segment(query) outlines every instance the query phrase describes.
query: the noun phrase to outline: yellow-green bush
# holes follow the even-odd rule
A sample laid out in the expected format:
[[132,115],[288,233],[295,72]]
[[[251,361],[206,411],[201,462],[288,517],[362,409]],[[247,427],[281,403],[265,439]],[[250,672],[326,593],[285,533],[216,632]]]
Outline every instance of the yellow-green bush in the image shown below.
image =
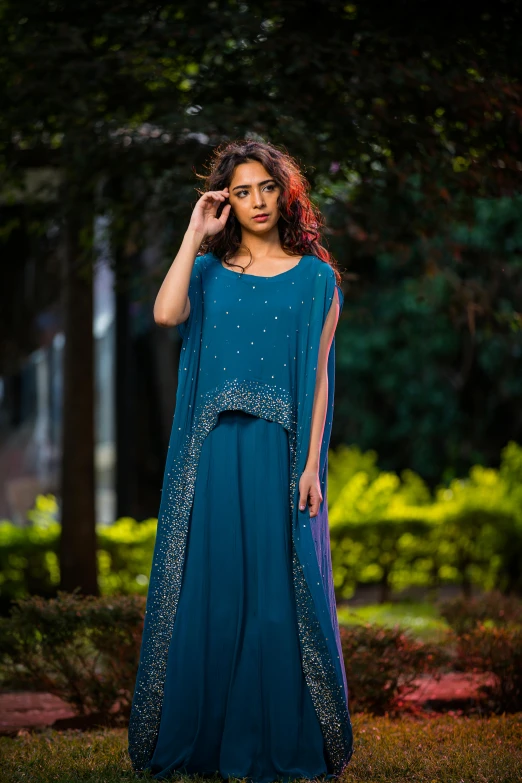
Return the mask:
[[[35,594],[45,597],[52,597],[56,595],[60,579],[58,552],[60,524],[57,520],[58,510],[56,500],[51,496],[38,496],[34,509],[29,514],[31,526],[21,528],[7,521],[0,521],[0,611],[5,615],[13,600]],[[149,519],[141,522],[128,518],[121,518],[111,525],[97,527],[97,555],[100,590],[103,595],[126,594],[147,594],[157,523],[157,519]]]
[[0,521],[0,609],[4,615],[12,600],[33,594],[49,597],[54,596],[59,581],[58,548],[60,525],[56,518],[57,507],[55,499],[51,496],[39,496],[35,508],[28,514],[32,525],[22,529],[8,521]]
[[399,590],[411,585],[434,587],[444,583],[460,583],[466,593],[474,583],[482,588],[522,592],[522,495],[520,477],[522,473],[522,448],[513,442],[502,451],[502,463],[498,471],[475,465],[467,478],[452,481],[449,486],[438,488],[433,497],[421,478],[406,470],[399,477],[396,473],[378,471],[375,466],[375,454],[365,454],[343,447],[330,457],[331,479],[329,474],[329,513],[335,586],[339,597],[350,597],[358,583],[376,583],[381,585],[381,598],[386,601],[392,589]]
[[143,595],[147,593],[157,526],[157,519],[150,519],[140,522],[130,518],[121,518],[112,525],[98,528],[98,557],[99,579],[101,593],[105,595],[138,593]]
[[[432,493],[421,478],[410,470],[399,475],[377,469],[377,454],[343,446],[329,454],[328,501],[335,587],[338,597],[351,597],[357,584],[372,583],[381,585],[381,600],[388,600],[391,592],[415,585],[435,588],[442,584],[460,584],[467,594],[473,585],[483,589],[522,593],[522,447],[510,442],[502,452],[502,461],[498,470],[475,466],[466,478],[455,480]],[[22,529],[6,521],[0,523],[0,611],[5,614],[12,600],[33,594],[49,597],[55,595],[59,582],[58,543],[60,529],[55,498],[41,495],[30,515],[32,526]],[[125,517],[109,526],[99,526],[97,530],[99,579],[102,594],[146,594],[152,559],[157,519],[140,522]]]

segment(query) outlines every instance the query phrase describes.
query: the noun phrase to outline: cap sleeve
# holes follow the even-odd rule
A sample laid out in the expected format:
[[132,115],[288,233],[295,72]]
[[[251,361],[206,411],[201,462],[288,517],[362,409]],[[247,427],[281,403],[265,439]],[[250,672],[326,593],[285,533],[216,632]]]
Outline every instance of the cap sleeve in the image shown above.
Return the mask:
[[325,267],[326,269],[327,285],[325,290],[327,299],[324,317],[325,319],[333,302],[335,291],[337,288],[339,303],[339,316],[343,310],[344,300],[344,295],[342,289],[338,283],[334,269],[328,264],[321,262],[321,275]]

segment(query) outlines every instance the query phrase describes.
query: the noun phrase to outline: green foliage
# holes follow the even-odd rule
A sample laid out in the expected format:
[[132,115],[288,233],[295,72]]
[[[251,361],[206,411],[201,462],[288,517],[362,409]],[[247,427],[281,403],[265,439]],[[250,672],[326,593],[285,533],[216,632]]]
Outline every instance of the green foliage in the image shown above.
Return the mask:
[[[123,724],[128,719],[138,661],[145,607],[144,596],[108,596],[97,598],[59,592],[56,599],[33,597],[16,601],[9,617],[0,618],[0,680],[5,687],[39,689],[55,694],[72,705],[79,714],[111,714]],[[486,690],[488,709],[518,711],[522,710],[522,628],[521,623],[488,627],[480,622],[476,624],[476,608],[468,603],[472,616],[469,623],[459,621],[461,627],[471,628],[463,632],[451,631],[438,643],[421,641],[397,625],[391,628],[365,622],[340,629],[344,663],[350,690],[350,706],[354,713],[365,711],[375,715],[398,714],[402,708],[402,699],[417,688],[419,676],[428,675],[437,678],[442,671],[450,669],[469,672],[491,672],[495,677],[495,685]],[[484,597],[484,606],[498,606],[499,596]],[[461,605],[460,614],[464,617],[466,605]]]
[[[466,472],[475,463],[497,465],[498,453],[508,440],[521,440],[519,412],[522,398],[522,378],[519,368],[522,351],[522,323],[519,303],[522,299],[522,197],[472,200],[467,218],[459,220],[457,213],[447,216],[440,224],[404,235],[417,222],[414,203],[404,202],[392,212],[386,201],[376,197],[359,206],[356,194],[350,202],[324,204],[331,221],[343,220],[343,211],[361,209],[366,226],[379,225],[379,235],[365,238],[353,245],[350,254],[350,285],[337,336],[337,370],[336,439],[378,451],[382,466],[396,470],[409,466],[433,484],[441,477],[446,480]],[[334,248],[341,258],[346,254],[343,243],[334,239]],[[398,228],[397,209],[405,222]]]
[[121,518],[112,525],[97,528],[99,581],[101,593],[105,595],[126,594],[138,593],[144,596],[147,592],[158,519],[149,519],[141,522],[128,518]]
[[[42,0],[35,14],[33,0],[4,0],[0,30],[1,85],[0,169],[10,187],[5,201],[24,201],[30,227],[60,225],[65,213],[93,201],[111,216],[111,237],[120,278],[124,259],[131,277],[140,275],[137,251],[149,240],[145,225],[153,215],[166,267],[187,223],[194,197],[193,167],[201,170],[210,150],[226,138],[262,137],[286,146],[302,163],[328,219],[328,239],[335,256],[349,268],[350,285],[338,339],[337,439],[378,450],[383,467],[398,471],[408,466],[431,482],[465,473],[473,463],[492,464],[508,438],[520,440],[520,306],[521,295],[520,146],[520,4],[487,2],[461,14],[452,5],[313,3],[308,2],[239,4],[232,2],[157,4],[121,0],[117,12],[92,0],[61,8]],[[30,339],[11,313],[12,291],[24,290],[23,250],[10,247],[12,281],[0,291],[4,341],[19,357],[28,354]],[[46,242],[31,250],[37,260],[34,312],[53,304],[59,283]],[[25,177],[29,167],[53,173],[53,199],[46,195],[46,210],[36,211],[38,176]],[[9,237],[21,219],[6,208],[0,227],[0,237]],[[161,269],[138,286],[148,303],[157,291]]]
[[[520,481],[522,447],[510,442],[502,452],[502,461],[498,470],[474,466],[466,479],[455,479],[431,493],[423,480],[411,470],[405,470],[400,474],[378,470],[376,452],[363,453],[357,448],[343,446],[330,452],[328,498],[334,584],[338,598],[350,598],[358,584],[379,584],[382,602],[388,601],[392,593],[413,586],[436,588],[444,584],[461,584],[464,593],[469,593],[473,585],[484,590],[522,593],[522,511]],[[31,515],[32,525],[22,529],[6,521],[0,523],[0,552],[2,607],[5,614],[11,601],[31,594],[54,596],[59,585],[57,552],[60,527],[56,519],[56,501],[50,496],[39,497]],[[126,517],[109,526],[99,526],[97,530],[99,582],[103,595],[147,593],[157,525],[156,518],[138,522]]]
[[[87,597],[59,592],[56,599],[29,598],[16,601],[9,618],[0,618],[0,672],[4,685],[37,688],[56,694],[68,702],[81,714],[95,712],[108,714],[118,701],[120,715],[127,718],[132,698],[133,680],[137,666],[145,606],[144,597],[114,596],[101,598]],[[413,689],[413,681],[420,673],[437,671],[448,660],[445,651],[435,645],[419,642],[398,628],[381,628],[366,624],[342,630],[343,653],[349,681],[353,683],[352,706],[359,711],[363,709],[382,714],[397,707],[398,699]]]
[[3,684],[9,686],[36,688],[56,695],[71,704],[80,715],[95,712],[106,714],[116,707],[124,720],[129,715],[141,637],[145,600],[138,596],[84,597],[59,591],[56,599],[32,597],[16,601],[9,618],[0,618],[0,664]]
[[[475,465],[466,480],[454,480],[431,495],[420,478],[410,471],[403,472],[400,477],[390,472],[376,472],[373,459],[362,461],[358,449],[353,453],[344,447],[334,456],[334,492],[329,501],[330,528],[335,587],[339,597],[349,598],[358,583],[376,583],[381,585],[381,600],[386,601],[392,591],[415,585],[434,588],[446,583],[460,583],[467,593],[473,584],[488,590],[495,588],[522,592],[519,560],[512,553],[519,553],[522,547],[521,508],[517,483],[512,477],[517,474],[522,448],[511,442],[502,453],[502,463],[499,471]],[[344,461],[347,465],[345,486],[341,482]]]
[[341,638],[345,667],[350,690],[349,694],[351,709],[355,712],[364,711],[379,715],[400,711],[400,700],[416,689],[414,682],[420,675],[428,673],[436,677],[441,669],[448,663],[449,657],[444,648],[433,644],[416,641],[410,634],[397,627],[388,628],[365,624],[348,628],[341,627]]
[[53,496],[38,496],[35,507],[29,514],[30,526],[21,528],[6,520],[0,521],[0,608],[4,614],[12,600],[33,594],[49,597],[55,594],[59,579],[58,548],[60,525],[56,518],[57,503]]
[[368,623],[376,626],[397,627],[410,632],[417,640],[424,641],[437,642],[443,639],[449,627],[447,622],[440,615],[435,602],[431,601],[421,601],[402,600],[390,602],[356,605],[345,603],[340,603],[337,608],[337,614],[340,625],[350,626]]
[[[0,609],[4,615],[13,600],[34,594],[46,597],[55,596],[60,583],[58,552],[60,525],[56,520],[57,506],[55,498],[51,496],[38,496],[34,509],[28,514],[33,525],[23,528],[6,521],[0,522]],[[147,591],[157,524],[156,518],[140,522],[127,518],[123,518],[108,526],[97,526],[97,556],[100,590],[102,595],[137,594],[146,595]]]
[[488,627],[499,627],[517,625],[522,627],[522,599],[517,596],[506,596],[498,591],[492,591],[476,597],[470,598],[462,596],[439,603],[439,612],[453,630],[460,635],[475,629],[479,624]]

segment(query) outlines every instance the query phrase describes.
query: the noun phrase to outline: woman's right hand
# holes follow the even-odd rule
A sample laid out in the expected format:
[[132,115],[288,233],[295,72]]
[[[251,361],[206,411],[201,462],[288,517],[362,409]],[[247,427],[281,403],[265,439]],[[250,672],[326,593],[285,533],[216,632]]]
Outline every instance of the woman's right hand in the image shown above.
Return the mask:
[[154,304],[154,318],[156,323],[163,326],[173,326],[181,323],[189,317],[190,311],[190,301],[188,293],[192,271],[194,267],[195,259],[202,242],[205,238],[216,234],[224,228],[231,209],[229,204],[225,205],[219,219],[215,216],[222,201],[228,200],[229,192],[227,187],[222,190],[205,192],[200,198],[194,208],[189,225],[177,254],[160,288]]
[[210,191],[203,194],[197,202],[194,208],[189,225],[189,229],[205,238],[216,234],[223,230],[230,213],[231,205],[229,204],[225,205],[219,218],[216,215],[219,205],[229,197],[229,191],[227,187],[222,190]]

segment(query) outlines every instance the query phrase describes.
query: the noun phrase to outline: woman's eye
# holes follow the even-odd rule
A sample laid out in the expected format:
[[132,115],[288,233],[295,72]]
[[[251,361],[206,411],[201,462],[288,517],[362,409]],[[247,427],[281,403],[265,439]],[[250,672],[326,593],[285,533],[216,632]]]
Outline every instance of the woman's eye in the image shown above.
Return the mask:
[[[248,195],[249,191],[247,190],[238,190],[236,194],[239,198],[243,198],[244,196]],[[263,187],[264,192],[265,190],[271,191],[270,192],[275,190],[277,186],[273,184],[270,184]]]

